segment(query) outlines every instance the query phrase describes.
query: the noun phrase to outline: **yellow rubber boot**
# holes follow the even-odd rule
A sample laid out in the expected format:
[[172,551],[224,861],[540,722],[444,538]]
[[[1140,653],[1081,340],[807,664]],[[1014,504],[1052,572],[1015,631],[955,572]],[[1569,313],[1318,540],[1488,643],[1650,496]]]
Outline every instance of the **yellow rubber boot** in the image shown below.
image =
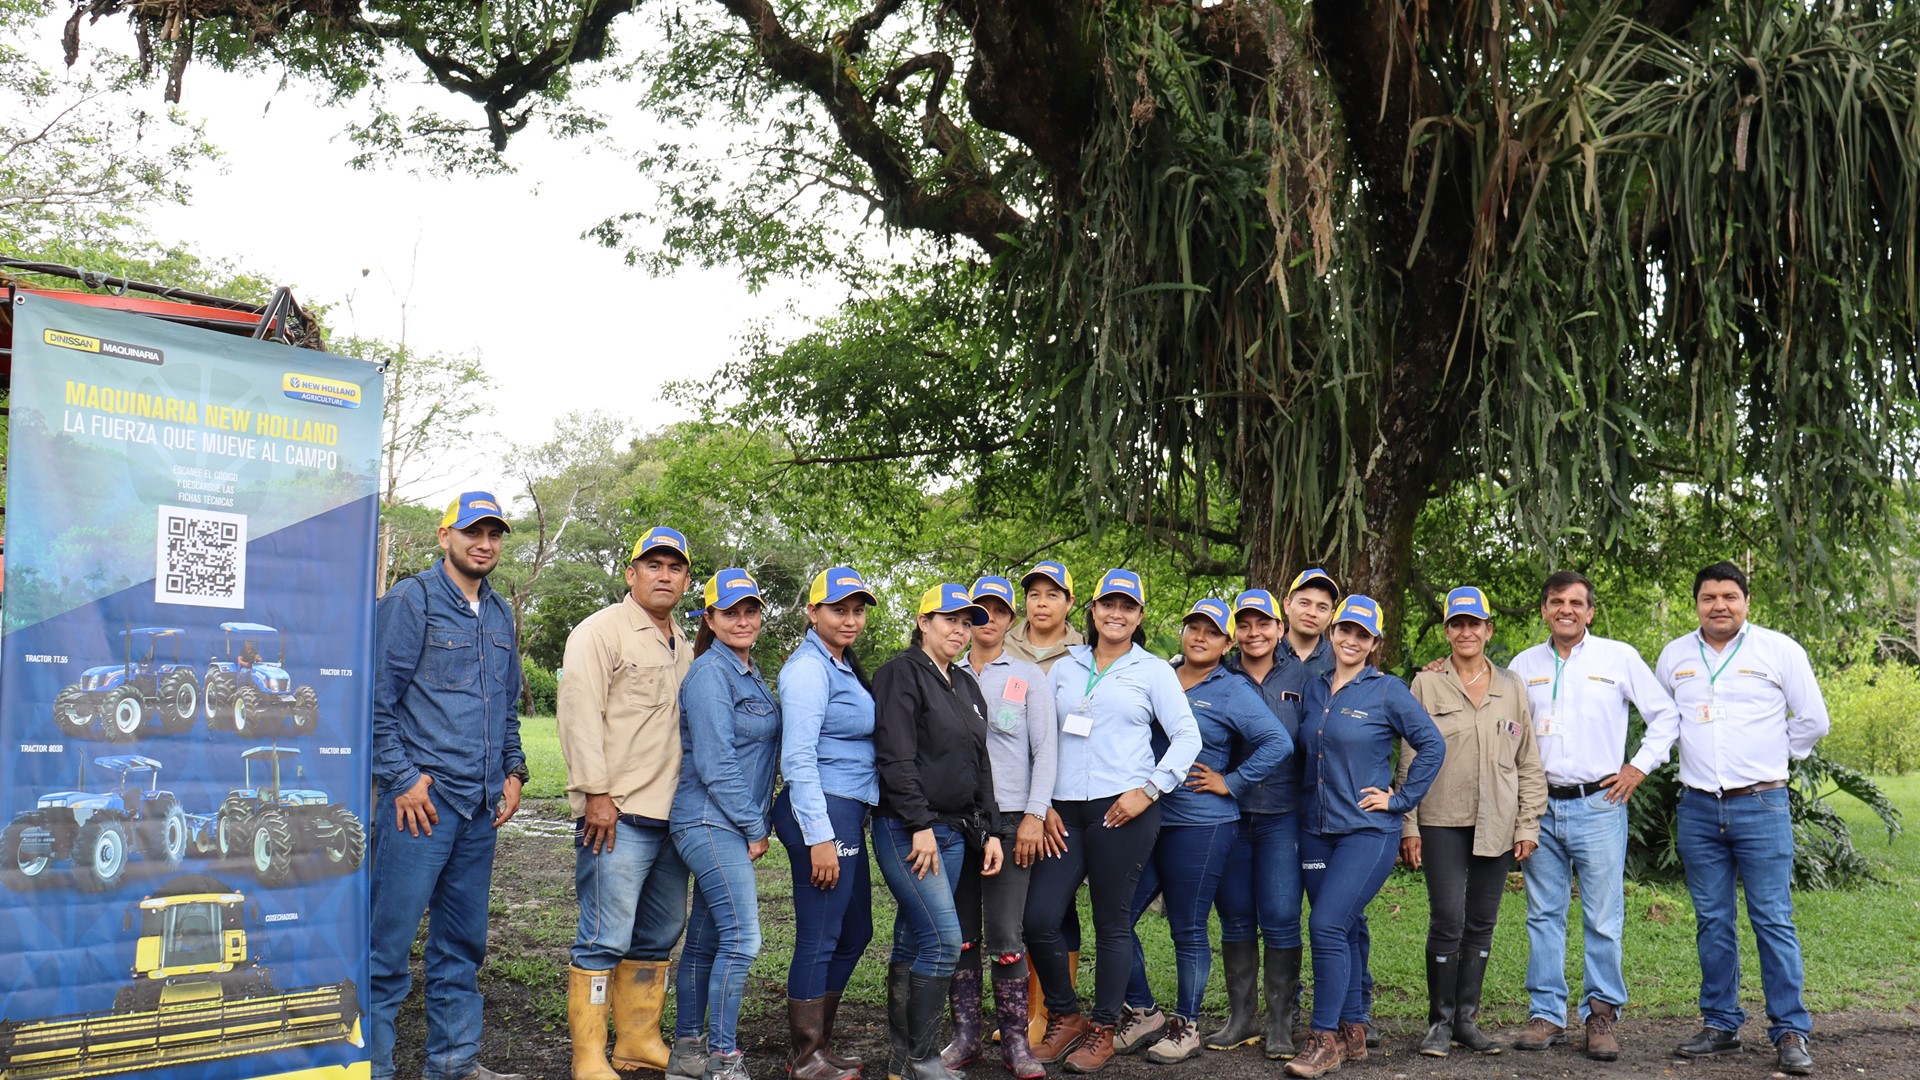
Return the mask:
[[588,970],[569,966],[568,1014],[572,1048],[572,1080],[621,1080],[607,1059],[608,1023],[613,972]]
[[639,1069],[665,1070],[671,1053],[660,1034],[669,962],[625,960],[616,967],[613,982],[612,1008],[616,1042],[612,1057],[613,1067],[623,1071]]
[[[1037,1045],[1044,1040],[1049,1017],[1044,998],[1044,991],[1029,958],[1029,1010],[1030,1016],[1028,1029],[1030,1045]],[[1080,951],[1069,951],[1069,984],[1077,991],[1078,970],[1081,956]]]

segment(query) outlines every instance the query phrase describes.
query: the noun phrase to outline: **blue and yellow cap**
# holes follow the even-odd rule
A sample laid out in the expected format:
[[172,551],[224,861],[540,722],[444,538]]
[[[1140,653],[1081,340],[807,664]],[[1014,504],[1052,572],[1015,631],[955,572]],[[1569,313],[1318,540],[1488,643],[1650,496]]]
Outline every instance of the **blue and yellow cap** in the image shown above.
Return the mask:
[[743,568],[726,568],[720,570],[705,583],[703,594],[705,607],[710,610],[726,610],[745,599],[754,599],[765,603],[756,582]]
[[465,529],[478,522],[489,518],[500,521],[504,529],[511,532],[511,526],[506,520],[501,506],[491,493],[483,491],[464,492],[449,505],[440,523],[441,528]]
[[994,598],[1006,603],[1009,609],[1017,612],[1018,608],[1012,583],[1003,577],[989,575],[978,578],[974,583],[970,591],[971,599],[976,603],[986,598]]
[[1291,582],[1287,591],[1288,598],[1306,585],[1317,580],[1325,582],[1327,590],[1331,592],[1337,597],[1339,593],[1338,585],[1324,569],[1315,567],[1302,570]]
[[1241,592],[1235,599],[1232,606],[1235,614],[1249,610],[1258,611],[1276,620],[1280,619],[1279,606],[1270,591],[1262,589],[1250,589]]
[[1443,615],[1443,623],[1457,616],[1468,615],[1485,620],[1492,620],[1493,616],[1482,589],[1474,586],[1462,586],[1454,589],[1447,595],[1445,609]]
[[1230,611],[1224,600],[1209,597],[1198,600],[1183,619],[1183,623],[1198,617],[1203,617],[1210,621],[1227,637],[1233,637],[1235,623],[1234,612]]
[[1038,563],[1020,579],[1022,592],[1031,587],[1035,579],[1043,578],[1051,581],[1065,591],[1070,596],[1074,594],[1073,580],[1069,571],[1058,561],[1043,561]]
[[1096,601],[1110,595],[1124,595],[1144,606],[1144,586],[1138,574],[1130,570],[1119,568],[1113,568],[1101,575],[1100,583],[1092,599]]
[[685,537],[677,530],[664,526],[656,526],[645,533],[635,545],[629,559],[630,563],[639,559],[654,550],[663,548],[672,550],[684,560],[690,562],[690,555]]
[[989,619],[985,609],[974,603],[967,589],[958,583],[943,583],[925,591],[921,599],[918,610],[921,615],[938,613],[949,614],[969,613],[973,625],[984,625]]
[[1331,624],[1351,623],[1360,627],[1376,638],[1381,636],[1378,604],[1370,597],[1358,593],[1347,598],[1340,607]]
[[868,605],[878,606],[877,596],[866,584],[858,571],[846,566],[835,566],[822,571],[812,579],[807,604],[835,603],[855,595],[863,597]]

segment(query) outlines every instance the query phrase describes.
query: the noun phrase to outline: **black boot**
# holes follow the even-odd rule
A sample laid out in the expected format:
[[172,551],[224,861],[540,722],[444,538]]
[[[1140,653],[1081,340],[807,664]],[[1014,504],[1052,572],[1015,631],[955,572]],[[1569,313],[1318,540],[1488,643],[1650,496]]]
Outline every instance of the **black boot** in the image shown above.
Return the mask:
[[1429,1001],[1429,1027],[1418,1048],[1422,1056],[1445,1057],[1449,1055],[1453,1039],[1456,1014],[1456,999],[1460,953],[1442,955],[1426,954],[1426,972]]
[[1256,941],[1221,943],[1221,954],[1229,1005],[1229,1015],[1222,1028],[1206,1036],[1203,1042],[1208,1049],[1226,1050],[1259,1040],[1263,1031],[1258,1008],[1259,949]]
[[888,969],[887,984],[887,1008],[890,1048],[887,1071],[889,1080],[903,1080],[908,1068],[908,1004],[911,970],[908,963],[891,963]]
[[937,977],[911,973],[906,1007],[908,1055],[907,1077],[911,1080],[965,1080],[964,1074],[947,1068],[941,1060],[941,1042],[942,1022],[947,1012],[951,976]]
[[1292,1033],[1296,1016],[1302,956],[1302,947],[1288,948],[1266,948],[1264,955],[1265,970],[1264,987],[1266,1002],[1266,1032],[1265,1053],[1271,1059],[1290,1059],[1296,1056]]
[[1499,1054],[1503,1047],[1483,1033],[1477,1025],[1477,1015],[1480,1009],[1482,997],[1482,986],[1490,958],[1486,949],[1465,949],[1460,955],[1455,1013],[1453,1021],[1453,1041],[1474,1052],[1484,1054]]

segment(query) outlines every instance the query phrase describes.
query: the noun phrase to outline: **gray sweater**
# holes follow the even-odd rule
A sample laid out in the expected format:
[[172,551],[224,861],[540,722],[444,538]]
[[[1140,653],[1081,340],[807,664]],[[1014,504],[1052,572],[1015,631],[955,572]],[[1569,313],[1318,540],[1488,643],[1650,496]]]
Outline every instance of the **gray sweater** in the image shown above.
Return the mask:
[[[1004,652],[975,676],[988,710],[988,750],[997,804],[1006,825],[1017,824],[1019,814],[1028,813],[1044,818],[1052,800],[1056,767],[1057,723],[1051,681],[1037,664]],[[975,671],[969,660],[968,671]]]

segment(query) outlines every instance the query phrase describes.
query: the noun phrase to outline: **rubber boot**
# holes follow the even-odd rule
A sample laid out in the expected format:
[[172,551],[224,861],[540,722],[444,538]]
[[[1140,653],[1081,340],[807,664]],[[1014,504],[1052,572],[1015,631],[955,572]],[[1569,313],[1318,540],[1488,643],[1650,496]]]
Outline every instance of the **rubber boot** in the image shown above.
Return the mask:
[[1475,1053],[1496,1054],[1502,1052],[1503,1047],[1485,1034],[1477,1025],[1477,1015],[1481,1006],[1483,984],[1489,961],[1487,950],[1473,949],[1462,952],[1459,969],[1456,996],[1456,1010],[1453,1022],[1453,1041]]
[[908,1080],[965,1080],[965,1074],[948,1069],[942,1062],[939,1048],[942,1020],[948,1008],[948,999],[952,976],[928,976],[911,972],[907,1002]]
[[887,983],[887,1006],[890,1049],[888,1067],[888,1080],[904,1080],[908,1065],[907,1006],[910,989],[911,970],[909,963],[898,962],[889,964]]
[[[1030,961],[1029,985],[1030,1019],[1028,1027],[1028,1039],[1030,1046],[1044,1042],[1049,1016],[1044,997],[1044,990]],[[1077,993],[1077,980],[1081,954],[1077,949],[1068,952],[1068,962],[1070,986]]]
[[1221,943],[1221,952],[1230,1012],[1222,1028],[1206,1036],[1203,1042],[1208,1049],[1225,1050],[1258,1041],[1263,1031],[1258,1005],[1259,947],[1255,941]]
[[826,1060],[824,1020],[825,997],[809,999],[788,999],[788,1015],[790,1035],[790,1054],[788,1072],[791,1080],[853,1080],[860,1075],[857,1071],[838,1068]]
[[1002,1059],[1007,1071],[1020,1080],[1040,1080],[1046,1076],[1045,1067],[1034,1057],[1028,1037],[1029,984],[1027,978],[1017,977],[994,979],[994,989]]
[[593,971],[569,966],[568,1015],[572,1049],[572,1080],[620,1080],[607,1058],[608,1024],[613,973],[609,971]]
[[1454,1036],[1454,1026],[1456,1014],[1456,990],[1459,980],[1459,953],[1437,955],[1429,953],[1426,957],[1426,973],[1429,1002],[1429,1026],[1418,1047],[1419,1054],[1432,1057],[1445,1057],[1449,1055]]
[[838,1068],[850,1070],[857,1072],[863,1068],[864,1060],[857,1055],[841,1055],[834,1049],[834,1030],[838,1009],[843,993],[831,991],[825,995],[823,1032],[825,1041],[824,1053],[827,1060]]
[[1271,1060],[1290,1059],[1297,1055],[1293,1038],[1293,1028],[1298,1009],[1297,1001],[1303,948],[1267,948],[1264,955],[1265,969],[1264,989],[1266,1000],[1266,1034],[1265,1053]]
[[982,971],[978,968],[961,968],[951,977],[950,987],[953,1039],[941,1052],[942,1065],[951,1070],[959,1069],[980,1060],[982,1040]]
[[665,1070],[671,1053],[662,1036],[661,1023],[664,1007],[669,961],[624,960],[615,969],[612,1000],[616,1040],[612,1058],[613,1068],[624,1071],[639,1069]]

